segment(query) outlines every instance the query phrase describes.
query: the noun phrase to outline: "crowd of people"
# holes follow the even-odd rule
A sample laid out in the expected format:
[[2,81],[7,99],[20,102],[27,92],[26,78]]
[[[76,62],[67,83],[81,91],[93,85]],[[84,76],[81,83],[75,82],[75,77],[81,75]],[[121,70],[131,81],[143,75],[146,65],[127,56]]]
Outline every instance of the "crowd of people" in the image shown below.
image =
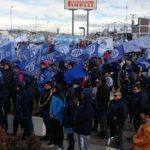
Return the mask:
[[16,136],[19,124],[24,131],[22,139],[24,140],[33,134],[34,130],[32,120],[33,104],[38,103],[39,110],[36,114],[42,116],[46,129],[46,135],[40,140],[48,140],[48,146],[51,147],[57,146],[57,149],[63,149],[64,134],[67,134],[68,144],[67,150],[74,150],[75,144],[74,133],[78,134],[77,135],[79,150],[89,150],[89,143],[91,132],[94,131],[98,132],[100,138],[108,139],[110,137],[115,137],[115,143],[114,147],[119,148],[123,147],[123,139],[122,137],[126,119],[130,118],[130,123],[134,125],[135,133],[136,134],[133,139],[133,149],[138,150],[149,150],[150,146],[149,142],[150,136],[150,113],[149,115],[150,107],[150,77],[148,74],[148,70],[142,68],[135,64],[135,61],[139,55],[131,55],[127,54],[125,61],[118,60],[108,64],[106,59],[110,57],[100,58],[92,58],[82,65],[86,74],[83,78],[75,80],[71,83],[67,84],[64,79],[64,74],[66,71],[75,67],[77,63],[73,62],[67,63],[63,61],[56,63],[49,61],[42,61],[40,65],[40,73],[34,77],[22,72],[18,64],[14,64],[5,59],[0,62],[0,126],[4,128],[7,132],[8,127],[7,122],[7,115],[12,112],[14,116],[13,127],[13,135]]

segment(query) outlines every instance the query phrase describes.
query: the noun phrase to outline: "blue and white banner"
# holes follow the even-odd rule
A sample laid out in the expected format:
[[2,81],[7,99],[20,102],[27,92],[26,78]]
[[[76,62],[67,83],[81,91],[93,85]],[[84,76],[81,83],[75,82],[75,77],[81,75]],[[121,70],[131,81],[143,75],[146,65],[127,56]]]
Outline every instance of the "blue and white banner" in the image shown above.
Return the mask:
[[99,58],[103,58],[104,56],[105,51],[106,53],[106,45],[103,43],[101,43],[98,47],[98,56]]
[[55,50],[59,52],[64,54],[68,54],[70,51],[70,49],[69,44],[56,44],[54,48]]
[[15,59],[16,55],[15,57],[15,50],[14,43],[12,42],[7,42],[9,43],[5,43],[5,44],[0,46],[0,60],[4,59],[8,59],[11,60]]
[[78,48],[72,49],[71,48],[70,53],[69,52],[66,56],[66,60],[69,61],[80,62],[87,61],[90,57],[94,57],[97,56],[97,43],[95,43],[88,46],[89,47],[82,49],[84,48]]
[[39,49],[41,50],[41,56],[47,55],[48,53],[49,48],[48,43],[44,43],[44,44],[39,45]]
[[141,48],[149,48],[150,46],[150,37],[148,36],[144,36],[146,37],[142,37],[138,39],[123,43],[124,51],[125,53],[136,52],[140,52],[141,50]]
[[117,48],[111,51],[110,60],[109,58],[108,63],[110,63],[118,60],[123,58],[124,56],[124,50],[122,45]]

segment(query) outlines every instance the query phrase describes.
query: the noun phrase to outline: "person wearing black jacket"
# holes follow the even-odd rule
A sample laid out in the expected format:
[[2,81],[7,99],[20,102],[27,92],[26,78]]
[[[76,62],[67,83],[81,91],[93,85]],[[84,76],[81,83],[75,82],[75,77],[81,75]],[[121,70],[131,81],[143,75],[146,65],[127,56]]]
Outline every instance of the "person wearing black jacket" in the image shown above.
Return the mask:
[[24,133],[22,139],[24,139],[29,136],[30,136],[29,133],[28,128],[29,130],[28,125],[29,125],[28,122],[31,116],[30,109],[30,103],[28,98],[28,94],[25,88],[25,86],[22,82],[18,82],[16,88],[15,87],[16,91],[16,96],[14,100],[14,122],[13,135],[16,136],[18,130],[18,126],[21,125],[21,128],[24,129]]
[[50,134],[50,124],[49,113],[49,109],[52,93],[52,82],[48,81],[47,81],[44,86],[44,92],[40,98],[39,103],[41,117],[43,118],[44,123],[46,127],[46,135],[40,140],[49,140],[50,136],[49,138]]
[[105,78],[102,78],[100,81],[100,86],[98,88],[96,99],[98,116],[100,123],[100,136],[103,138],[107,138],[108,134],[107,116],[108,104],[110,100],[110,90],[108,86],[107,87]]
[[133,94],[131,100],[132,113],[133,117],[134,127],[135,131],[137,132],[141,124],[140,113],[144,110],[149,108],[149,104],[146,94],[142,91],[141,86],[140,84],[135,84],[133,88]]
[[95,64],[93,69],[92,70],[90,80],[91,78],[91,83],[93,88],[96,84],[96,80],[100,78],[101,75],[99,69],[98,71],[98,66],[99,65]]
[[74,129],[78,136],[78,139],[79,149],[89,150],[89,143],[90,135],[92,131],[92,126],[94,115],[94,109],[91,101],[92,99],[92,93],[90,89],[88,87],[87,89],[85,88],[83,92],[81,94],[81,100],[79,104],[78,103],[77,108],[75,112],[74,119]]
[[10,62],[6,60],[4,62],[3,78],[4,83],[6,88],[9,93],[9,107],[7,108],[7,112],[10,112],[11,111],[10,107],[11,109],[11,99],[14,103],[15,93],[16,95],[15,91],[15,88],[13,87],[16,87],[17,81],[17,76],[15,72],[13,70]]
[[123,131],[125,120],[127,117],[127,106],[124,100],[123,100],[120,92],[116,92],[115,94],[114,92],[114,99],[110,102],[109,107],[108,116],[108,120],[110,131],[110,137],[114,137],[116,142],[115,145],[116,148],[118,148],[122,147],[122,137]]
[[74,150],[74,141],[73,126],[73,119],[76,107],[75,100],[75,89],[71,87],[68,87],[67,91],[66,92],[65,104],[63,112],[63,118],[64,132],[67,134],[69,143],[67,150]]
[[2,81],[0,81],[0,126],[3,127],[7,132],[7,126],[8,128],[7,121],[7,109],[9,101],[9,94],[6,89],[4,85],[4,82]]
[[33,133],[34,129],[33,129],[32,114],[34,102],[35,97],[34,88],[33,78],[31,76],[27,75],[24,74],[23,79],[24,77],[25,89],[28,94],[27,95],[29,107],[29,118],[27,120],[27,127],[28,131],[27,129],[28,133],[26,134],[31,135]]

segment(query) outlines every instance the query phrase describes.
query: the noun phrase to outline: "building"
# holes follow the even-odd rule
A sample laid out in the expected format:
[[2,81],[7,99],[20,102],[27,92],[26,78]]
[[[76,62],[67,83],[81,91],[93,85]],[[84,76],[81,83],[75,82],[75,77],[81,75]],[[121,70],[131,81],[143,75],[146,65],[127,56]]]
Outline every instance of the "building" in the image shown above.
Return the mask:
[[138,18],[138,24],[133,26],[133,30],[132,28],[133,32],[132,30],[133,34],[133,39],[135,39],[139,38],[143,36],[150,35],[150,19],[148,18]]

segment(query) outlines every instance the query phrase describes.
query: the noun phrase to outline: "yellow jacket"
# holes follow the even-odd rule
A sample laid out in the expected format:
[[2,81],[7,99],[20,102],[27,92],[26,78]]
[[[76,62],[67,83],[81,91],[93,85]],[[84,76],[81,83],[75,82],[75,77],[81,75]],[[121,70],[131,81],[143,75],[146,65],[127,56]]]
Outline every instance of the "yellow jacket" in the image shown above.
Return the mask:
[[137,150],[150,150],[150,117],[147,121],[146,119],[146,123],[140,126],[140,127],[137,133],[134,137],[133,141],[134,145],[134,149]]

